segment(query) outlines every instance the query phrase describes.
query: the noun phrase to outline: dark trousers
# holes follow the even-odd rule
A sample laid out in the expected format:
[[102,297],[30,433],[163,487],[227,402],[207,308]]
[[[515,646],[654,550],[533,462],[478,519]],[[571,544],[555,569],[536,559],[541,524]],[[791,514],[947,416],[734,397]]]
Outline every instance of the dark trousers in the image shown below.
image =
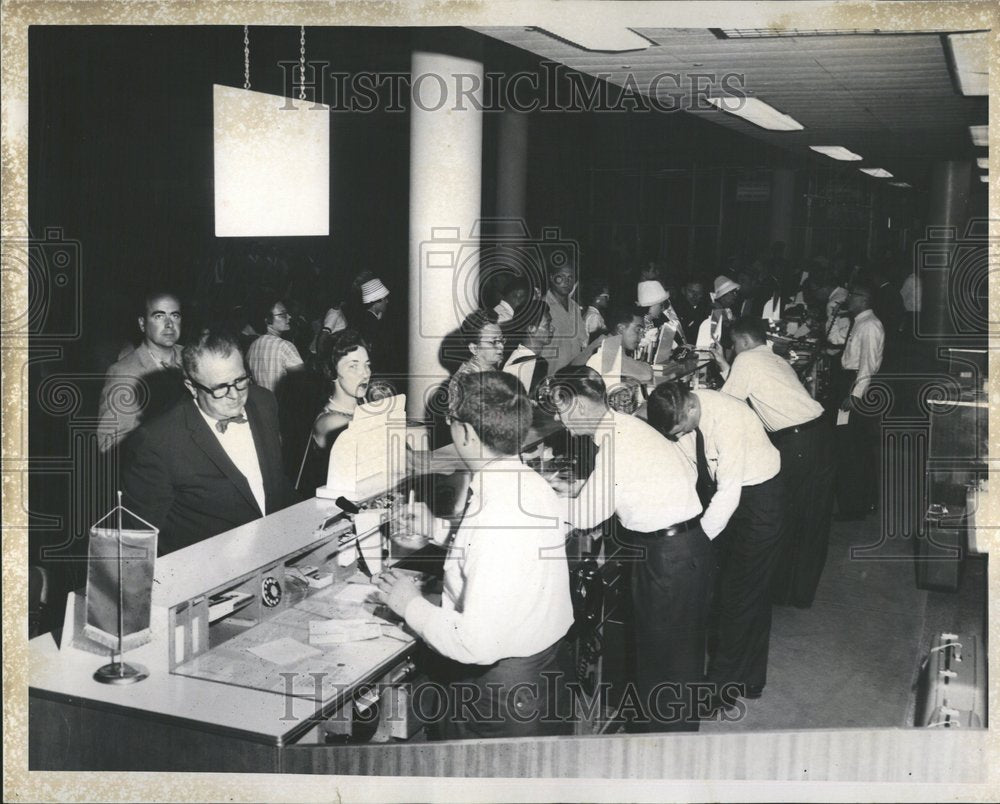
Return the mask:
[[[565,686],[565,675],[559,664],[560,640],[533,656],[508,658],[489,666],[465,665],[437,656],[432,671],[432,679],[444,692],[444,706],[431,731],[431,736],[444,740],[558,735],[572,733],[572,704]],[[425,713],[434,708],[434,703],[427,703],[429,690],[413,692],[423,698],[417,702]]]
[[697,731],[698,724],[697,684],[704,682],[705,654],[709,599],[714,572],[714,561],[710,542],[700,525],[669,537],[621,532],[621,538],[638,551],[631,562],[631,584],[636,652],[636,688],[641,715],[634,717],[630,731]]
[[[878,503],[881,452],[880,445],[880,419],[878,415],[866,415],[857,410],[851,410],[847,424],[835,428],[837,464],[836,477],[836,497],[838,511],[845,516],[863,516]],[[843,390],[837,397],[838,403],[847,395],[857,372],[841,371],[836,379]]]
[[784,432],[773,435],[772,440],[781,455],[781,469],[779,474],[785,498],[785,512],[781,538],[772,578],[772,599],[774,603],[806,608],[812,604],[827,556],[834,491],[835,461],[832,426],[825,417],[822,422],[800,432]]
[[727,683],[761,687],[765,684],[771,619],[771,578],[781,540],[784,511],[784,495],[780,475],[757,485],[742,487],[740,502],[726,529],[717,539],[720,563],[719,581],[716,586],[717,601],[715,607],[718,616],[716,645],[708,679],[720,688]]

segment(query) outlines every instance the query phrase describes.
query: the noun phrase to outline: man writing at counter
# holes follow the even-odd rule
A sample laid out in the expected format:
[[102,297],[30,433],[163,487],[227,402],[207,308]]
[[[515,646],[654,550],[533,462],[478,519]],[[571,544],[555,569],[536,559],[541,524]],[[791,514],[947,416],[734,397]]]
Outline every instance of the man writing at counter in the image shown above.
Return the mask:
[[130,509],[160,529],[158,548],[160,554],[171,552],[282,509],[297,500],[282,467],[276,400],[270,391],[251,385],[239,347],[234,338],[207,330],[183,350],[184,383],[190,396],[135,433],[124,478],[125,502]]
[[[556,700],[559,645],[573,622],[560,502],[543,477],[521,463],[518,452],[532,420],[531,406],[514,376],[493,370],[459,376],[453,384],[454,405],[447,419],[456,450],[473,475],[466,510],[447,552],[441,606],[429,602],[405,574],[389,569],[374,578],[388,605],[432,648],[444,658],[436,680],[446,681],[447,715],[436,729],[441,739],[535,736],[566,731],[568,723],[559,720]],[[414,503],[403,516],[402,527],[411,534],[440,543],[446,542],[450,526],[434,519],[423,503]]]
[[759,698],[765,685],[771,617],[770,579],[782,533],[783,495],[779,478],[780,454],[769,441],[760,421],[748,405],[720,392],[709,390],[691,390],[676,381],[658,386],[648,400],[648,422],[661,433],[679,442],[697,472],[699,497],[705,506],[700,529],[713,541],[725,531],[724,540],[717,547],[723,563],[717,585],[719,618],[718,643],[707,677],[717,688],[716,704],[722,704],[727,685],[738,685],[744,698]]
[[589,530],[614,516],[618,517],[617,541],[631,549],[637,688],[642,712],[629,728],[641,732],[698,729],[699,704],[694,686],[703,680],[709,596],[714,568],[711,546],[698,520],[703,509],[697,495],[695,470],[678,447],[640,419],[608,409],[605,384],[598,373],[589,367],[568,367],[556,375],[551,396],[561,421],[573,435],[592,438],[598,448],[594,470],[570,505],[568,519],[572,527]]
[[735,355],[731,368],[717,344],[712,353],[724,378],[723,393],[748,402],[763,424],[771,441],[781,454],[780,478],[784,487],[785,503],[784,533],[772,584],[773,602],[803,608],[811,606],[827,555],[833,499],[833,486],[835,466],[832,429],[821,404],[811,397],[788,361],[773,352],[767,343],[765,319],[746,317],[736,321],[731,330]]

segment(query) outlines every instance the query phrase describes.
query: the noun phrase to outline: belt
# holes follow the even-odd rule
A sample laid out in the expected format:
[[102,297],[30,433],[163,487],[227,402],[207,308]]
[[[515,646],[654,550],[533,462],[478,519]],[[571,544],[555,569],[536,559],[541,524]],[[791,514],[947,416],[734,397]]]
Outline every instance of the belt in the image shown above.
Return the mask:
[[824,423],[824,417],[821,413],[821,415],[804,423],[769,433],[772,441],[783,437],[789,435],[797,433],[801,433],[819,426]]
[[641,533],[637,533],[636,535],[647,538],[653,538],[668,537],[691,531],[700,526],[701,515],[686,521],[672,525],[666,528],[651,532]]

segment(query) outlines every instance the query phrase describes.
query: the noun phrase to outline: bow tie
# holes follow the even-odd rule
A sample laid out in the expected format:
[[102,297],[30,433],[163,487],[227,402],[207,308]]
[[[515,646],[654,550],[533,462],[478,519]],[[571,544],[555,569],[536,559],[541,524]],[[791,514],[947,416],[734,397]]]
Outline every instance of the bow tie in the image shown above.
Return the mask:
[[243,414],[217,420],[215,424],[216,429],[221,433],[225,433],[230,423],[241,424],[247,423],[247,418]]

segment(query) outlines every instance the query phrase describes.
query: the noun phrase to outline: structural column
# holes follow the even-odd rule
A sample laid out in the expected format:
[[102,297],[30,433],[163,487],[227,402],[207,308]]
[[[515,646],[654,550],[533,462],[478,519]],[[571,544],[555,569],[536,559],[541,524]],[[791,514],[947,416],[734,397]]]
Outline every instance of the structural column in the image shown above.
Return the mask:
[[478,228],[474,236],[473,229],[480,215],[482,172],[482,99],[483,67],[480,61],[428,49],[413,52],[410,133],[409,263],[409,372],[407,410],[409,418],[426,419],[441,407],[441,394],[432,400],[432,394],[449,375],[438,357],[445,337],[455,331],[463,318],[477,306],[479,265]]
[[[969,161],[946,161],[937,163],[932,168],[928,216],[928,237],[933,237],[936,251],[951,253],[963,236],[967,221],[971,166]],[[919,333],[927,335],[942,335],[953,333],[955,329],[950,311],[949,274],[951,260],[937,259],[925,260],[914,267],[919,270],[922,289],[922,303],[919,324]]]
[[500,116],[498,129],[496,215],[500,218],[524,220],[526,212],[526,192],[529,114],[511,109],[506,109]]
[[771,187],[770,212],[770,243],[781,242],[786,244],[786,256],[792,252],[792,228],[794,212],[794,200],[795,174],[793,170],[785,168],[777,168],[773,171]]

